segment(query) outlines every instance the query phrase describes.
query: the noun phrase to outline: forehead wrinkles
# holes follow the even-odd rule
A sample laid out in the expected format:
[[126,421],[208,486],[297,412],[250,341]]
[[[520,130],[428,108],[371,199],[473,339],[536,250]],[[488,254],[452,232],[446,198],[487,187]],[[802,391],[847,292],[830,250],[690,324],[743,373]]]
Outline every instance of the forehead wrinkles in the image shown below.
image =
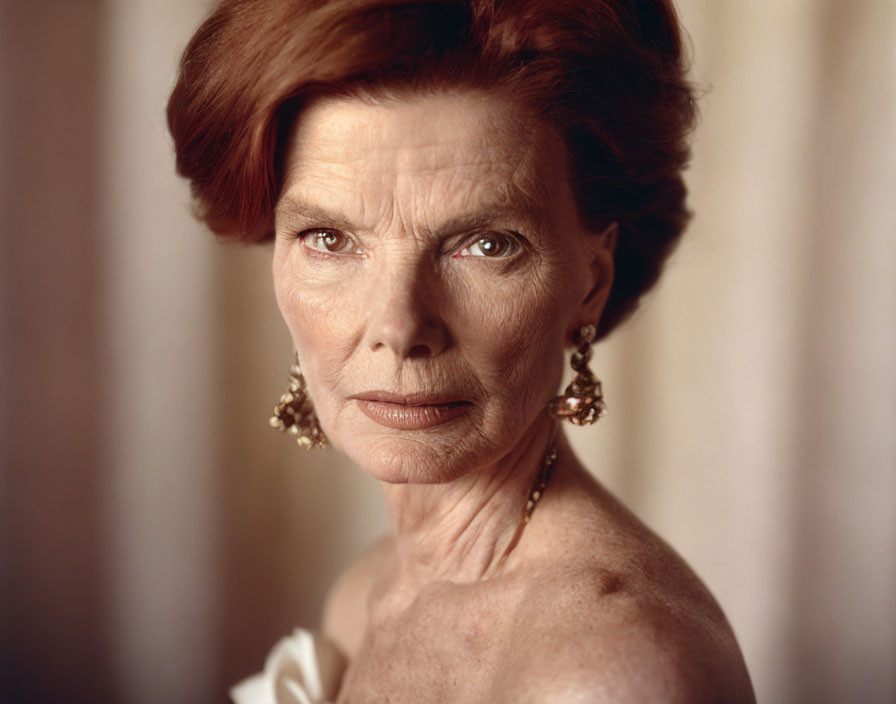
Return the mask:
[[[412,207],[416,204],[442,208],[470,207],[483,203],[493,203],[497,200],[502,205],[510,205],[528,193],[522,186],[534,180],[533,168],[535,164],[525,149],[513,150],[502,144],[483,142],[479,148],[469,145],[436,148],[429,153],[403,154],[403,167],[399,166],[386,179],[398,204],[403,207]],[[520,192],[516,193],[516,187],[520,187]]]
[[483,203],[508,206],[524,198],[530,208],[535,205],[547,207],[552,195],[550,185],[564,181],[557,167],[563,162],[561,140],[541,122],[503,98],[455,95],[424,98],[382,106],[354,99],[328,99],[312,105],[294,128],[283,191],[321,192],[334,205],[333,198],[362,209],[369,215],[401,214],[402,220],[419,218],[435,209],[452,216],[457,208],[471,208]]

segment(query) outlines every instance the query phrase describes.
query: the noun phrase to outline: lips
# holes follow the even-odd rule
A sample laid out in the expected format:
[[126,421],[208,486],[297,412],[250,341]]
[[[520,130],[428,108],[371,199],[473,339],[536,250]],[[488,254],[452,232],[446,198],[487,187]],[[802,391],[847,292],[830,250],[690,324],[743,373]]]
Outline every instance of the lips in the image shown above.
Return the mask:
[[472,406],[471,402],[457,395],[425,393],[401,394],[378,390],[358,394],[352,397],[357,403],[361,411],[376,423],[389,428],[403,430],[414,430],[434,427],[454,420],[466,414]]

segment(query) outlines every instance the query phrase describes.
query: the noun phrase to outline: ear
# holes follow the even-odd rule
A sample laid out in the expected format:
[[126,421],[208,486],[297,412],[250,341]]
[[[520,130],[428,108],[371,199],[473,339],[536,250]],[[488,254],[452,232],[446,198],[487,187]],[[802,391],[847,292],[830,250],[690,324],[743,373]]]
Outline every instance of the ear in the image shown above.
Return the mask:
[[[580,300],[576,329],[581,326],[590,323],[597,325],[609,296],[614,276],[614,255],[618,234],[618,222],[613,222],[599,233],[586,235],[587,277],[586,293]],[[570,331],[570,340],[573,331]]]

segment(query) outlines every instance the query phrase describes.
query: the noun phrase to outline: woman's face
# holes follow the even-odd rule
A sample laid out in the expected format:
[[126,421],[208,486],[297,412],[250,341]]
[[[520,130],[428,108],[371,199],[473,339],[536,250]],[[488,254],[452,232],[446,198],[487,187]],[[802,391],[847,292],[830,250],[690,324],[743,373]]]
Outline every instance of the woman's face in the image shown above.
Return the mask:
[[511,100],[477,91],[428,94],[379,102],[358,98],[320,98],[305,110],[296,125],[286,165],[284,186],[277,207],[273,274],[278,304],[290,331],[320,422],[330,441],[377,478],[392,482],[445,482],[499,459],[520,443],[539,421],[561,381],[564,347],[576,327],[598,319],[612,279],[611,245],[581,226],[568,184],[562,139]]

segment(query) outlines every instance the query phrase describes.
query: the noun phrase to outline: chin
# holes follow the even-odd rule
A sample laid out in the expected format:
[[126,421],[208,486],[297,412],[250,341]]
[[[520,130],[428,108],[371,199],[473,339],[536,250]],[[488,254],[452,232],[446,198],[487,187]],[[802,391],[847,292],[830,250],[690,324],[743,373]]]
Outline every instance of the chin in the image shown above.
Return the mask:
[[414,483],[425,484],[438,484],[450,482],[470,471],[474,467],[483,463],[483,447],[478,450],[470,442],[458,441],[456,437],[443,434],[425,433],[403,433],[364,440],[359,438],[342,445],[341,449],[368,474],[381,481],[396,484]]
[[481,413],[464,414],[448,422],[426,428],[409,430],[383,427],[351,407],[350,412],[333,419],[334,423],[323,423],[325,433],[333,446],[345,454],[364,471],[375,479],[392,484],[441,484],[450,482],[496,459],[495,437],[483,429],[486,424]]

